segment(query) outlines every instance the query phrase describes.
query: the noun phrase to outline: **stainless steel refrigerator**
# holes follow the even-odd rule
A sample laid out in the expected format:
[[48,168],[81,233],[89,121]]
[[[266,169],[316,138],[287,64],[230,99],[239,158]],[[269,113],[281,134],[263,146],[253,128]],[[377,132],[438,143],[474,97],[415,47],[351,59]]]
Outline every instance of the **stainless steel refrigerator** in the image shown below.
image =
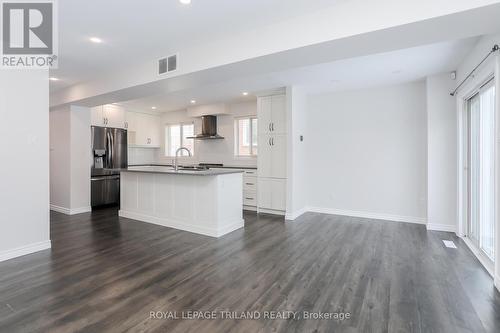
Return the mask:
[[127,130],[112,128],[107,128],[91,126],[91,140],[93,161],[91,171],[91,203],[92,207],[107,205],[119,204],[120,194],[120,169],[127,167],[128,156],[127,155]]

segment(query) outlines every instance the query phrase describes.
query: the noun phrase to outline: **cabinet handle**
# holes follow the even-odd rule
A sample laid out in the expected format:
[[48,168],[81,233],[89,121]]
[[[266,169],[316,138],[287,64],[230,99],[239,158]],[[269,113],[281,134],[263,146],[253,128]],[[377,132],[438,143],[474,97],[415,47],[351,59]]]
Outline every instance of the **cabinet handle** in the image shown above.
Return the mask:
[[274,123],[271,123],[271,126],[273,132],[274,130]]
[[269,131],[271,131],[271,123],[269,123]]
[[245,198],[245,199],[250,200],[254,200],[254,198],[246,197]]
[[272,144],[274,147],[274,138],[270,139],[272,140]]
[[254,183],[246,183],[246,185],[254,185]]
[[271,147],[271,138],[269,138],[269,144]]

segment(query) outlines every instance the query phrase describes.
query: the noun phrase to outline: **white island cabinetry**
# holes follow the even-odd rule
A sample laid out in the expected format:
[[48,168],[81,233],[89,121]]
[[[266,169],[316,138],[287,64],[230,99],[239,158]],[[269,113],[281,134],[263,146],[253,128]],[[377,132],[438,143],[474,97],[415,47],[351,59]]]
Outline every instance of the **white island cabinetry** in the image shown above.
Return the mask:
[[[257,174],[257,168],[245,168],[237,169],[235,170],[240,170],[243,174],[242,184],[243,188],[243,210],[256,211],[257,209],[257,191],[258,187]],[[210,168],[213,170],[227,170],[227,168]]]
[[194,171],[176,172],[167,168],[145,168],[130,168],[121,172],[121,193],[120,216],[151,223],[214,237],[219,237],[243,227],[244,223],[242,213],[243,204],[242,191],[242,171]]

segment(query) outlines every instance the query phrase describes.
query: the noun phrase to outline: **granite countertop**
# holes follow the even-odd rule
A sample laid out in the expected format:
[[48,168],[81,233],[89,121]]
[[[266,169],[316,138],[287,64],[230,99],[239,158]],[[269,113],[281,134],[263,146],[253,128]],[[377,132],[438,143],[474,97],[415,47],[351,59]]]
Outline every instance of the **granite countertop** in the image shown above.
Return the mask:
[[154,165],[152,166],[130,166],[127,168],[121,169],[121,172],[129,172],[152,173],[167,174],[186,175],[209,176],[222,175],[227,174],[242,173],[242,171],[234,169],[230,169],[224,170],[219,169],[215,170],[211,169],[201,170],[180,170],[176,171],[170,166],[162,166]]
[[[210,168],[223,169],[255,169],[256,171],[257,167],[255,166],[233,166],[226,165],[222,166],[214,166]],[[144,167],[142,166],[151,167],[172,167],[172,165],[170,164],[160,164],[154,163],[156,164],[143,164],[131,165],[128,167]]]

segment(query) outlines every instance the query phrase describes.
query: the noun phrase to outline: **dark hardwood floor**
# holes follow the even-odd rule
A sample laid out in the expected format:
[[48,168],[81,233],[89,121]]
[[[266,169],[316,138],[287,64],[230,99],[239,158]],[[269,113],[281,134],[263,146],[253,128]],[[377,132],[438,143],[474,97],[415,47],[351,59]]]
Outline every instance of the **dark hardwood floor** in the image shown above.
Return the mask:
[[[285,223],[279,218],[245,213],[246,227],[219,239],[212,238],[117,217],[117,210],[108,209],[71,217],[51,212],[51,229],[52,249],[31,255],[0,263],[0,332],[315,332],[500,332],[500,294],[495,291],[490,277],[460,239],[449,233],[429,232],[419,225],[307,213],[296,221]],[[285,311],[336,312],[350,313],[350,318],[345,320],[263,319],[221,319],[219,312],[216,319],[150,319],[151,312],[177,311],[178,316],[187,310],[200,311],[255,311]],[[452,239],[459,249],[446,249],[441,239]]]

